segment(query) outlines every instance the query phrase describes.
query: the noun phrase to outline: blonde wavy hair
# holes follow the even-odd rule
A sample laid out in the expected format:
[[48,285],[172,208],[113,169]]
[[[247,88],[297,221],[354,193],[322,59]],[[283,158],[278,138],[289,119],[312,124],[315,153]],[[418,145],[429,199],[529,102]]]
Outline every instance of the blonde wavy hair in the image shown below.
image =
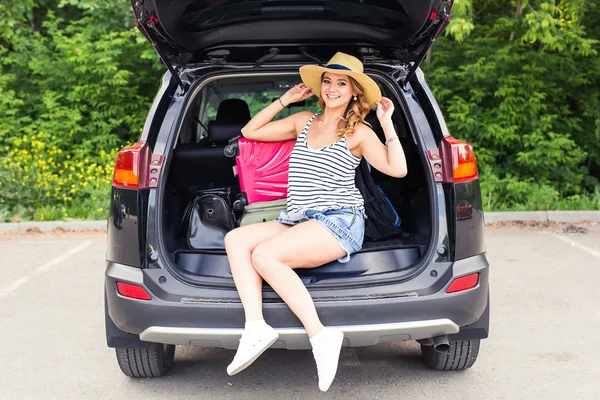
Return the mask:
[[[354,133],[357,126],[361,123],[363,123],[369,126],[371,125],[365,121],[365,116],[369,113],[370,109],[369,105],[363,101],[364,90],[358,82],[348,75],[353,90],[357,92],[357,99],[356,101],[352,98],[349,103],[343,117],[338,124],[336,135],[338,139],[340,139],[345,136],[350,136]],[[321,96],[319,99],[319,106],[323,111],[325,108],[325,102]],[[321,81],[324,77],[324,73],[321,77]]]

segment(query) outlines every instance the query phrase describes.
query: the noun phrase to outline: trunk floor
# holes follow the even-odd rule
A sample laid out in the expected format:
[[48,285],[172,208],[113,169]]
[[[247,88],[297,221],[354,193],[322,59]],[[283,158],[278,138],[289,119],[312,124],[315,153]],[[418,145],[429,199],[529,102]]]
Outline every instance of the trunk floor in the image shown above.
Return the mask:
[[[298,275],[307,283],[328,278],[342,278],[363,276],[410,269],[417,264],[425,252],[426,246],[414,242],[420,242],[423,238],[405,234],[401,237],[374,242],[366,242],[362,250],[352,256],[349,262],[345,263],[334,261],[317,268],[297,270]],[[202,277],[225,278],[231,278],[230,266],[224,251],[212,251],[182,250],[172,253],[172,260],[178,270],[189,278],[194,280]]]

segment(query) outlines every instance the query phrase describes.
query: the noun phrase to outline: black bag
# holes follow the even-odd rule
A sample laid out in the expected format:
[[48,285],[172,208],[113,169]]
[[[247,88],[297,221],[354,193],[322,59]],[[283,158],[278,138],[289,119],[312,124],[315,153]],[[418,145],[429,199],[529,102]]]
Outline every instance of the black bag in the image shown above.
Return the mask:
[[225,234],[236,227],[235,216],[230,204],[230,189],[218,188],[220,189],[209,189],[200,191],[187,207],[183,215],[179,230],[179,236],[186,238],[187,244],[190,249],[224,249],[224,238]]
[[365,225],[365,240],[372,241],[376,241],[381,240],[401,234],[401,220],[393,206],[380,187],[376,185],[372,178],[367,161],[363,158],[356,170],[355,183],[363,197],[365,205],[365,212],[366,216]]

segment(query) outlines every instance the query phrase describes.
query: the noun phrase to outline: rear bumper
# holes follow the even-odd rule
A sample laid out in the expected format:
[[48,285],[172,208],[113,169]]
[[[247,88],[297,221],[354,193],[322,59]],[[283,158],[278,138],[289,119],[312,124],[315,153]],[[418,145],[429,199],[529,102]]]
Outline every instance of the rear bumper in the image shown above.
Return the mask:
[[[440,320],[403,322],[386,324],[341,326],[336,327],[344,332],[345,346],[356,347],[373,345],[378,343],[420,339],[456,333],[460,330],[458,325],[447,319],[438,319]],[[243,329],[178,328],[170,327],[159,327],[153,326],[145,330],[139,335],[141,340],[151,342],[179,345],[195,345],[205,347],[216,347],[228,349],[237,349]],[[272,348],[301,349],[311,349],[306,331],[302,328],[278,328],[279,339],[273,344]]]
[[[336,326],[345,332],[346,345],[352,347],[373,345],[382,342],[423,339],[445,334],[452,335],[460,332],[461,328],[477,322],[483,315],[488,302],[488,265],[484,254],[455,262],[449,269],[449,276],[435,279],[427,274],[432,286],[410,291],[411,295],[353,299],[340,296],[344,300],[315,301],[317,311],[324,326]],[[150,271],[108,262],[106,274],[106,290],[107,316],[116,328],[145,342],[154,342],[181,345],[194,345],[236,349],[244,324],[244,313],[239,299],[224,301],[216,289],[194,289],[203,293],[202,302],[189,302],[189,296],[180,296],[173,288],[173,278],[166,270]],[[266,302],[263,306],[265,320],[279,332],[280,338],[273,347],[293,349],[309,349],[310,345],[301,324],[285,304]],[[143,285],[153,298],[149,301],[136,300],[123,297],[116,290],[116,280]],[[444,291],[454,277],[465,275],[479,271],[480,279],[477,287],[461,292],[448,294]],[[167,277],[171,281],[170,292],[165,292],[153,284],[158,275]],[[398,294],[411,283],[398,284]],[[428,282],[422,278],[421,283]]]

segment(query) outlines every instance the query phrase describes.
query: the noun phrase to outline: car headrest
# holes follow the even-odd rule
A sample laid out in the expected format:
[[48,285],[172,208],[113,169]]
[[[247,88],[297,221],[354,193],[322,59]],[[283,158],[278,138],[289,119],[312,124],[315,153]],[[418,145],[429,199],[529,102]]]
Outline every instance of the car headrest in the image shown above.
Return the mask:
[[251,118],[251,114],[248,105],[244,100],[238,99],[227,99],[222,101],[219,105],[217,112],[216,119],[218,121],[223,121],[236,122],[246,124]]
[[208,126],[208,142],[211,144],[222,145],[226,145],[233,138],[241,135],[241,129],[244,127],[245,123],[241,123],[225,121],[209,121]]

